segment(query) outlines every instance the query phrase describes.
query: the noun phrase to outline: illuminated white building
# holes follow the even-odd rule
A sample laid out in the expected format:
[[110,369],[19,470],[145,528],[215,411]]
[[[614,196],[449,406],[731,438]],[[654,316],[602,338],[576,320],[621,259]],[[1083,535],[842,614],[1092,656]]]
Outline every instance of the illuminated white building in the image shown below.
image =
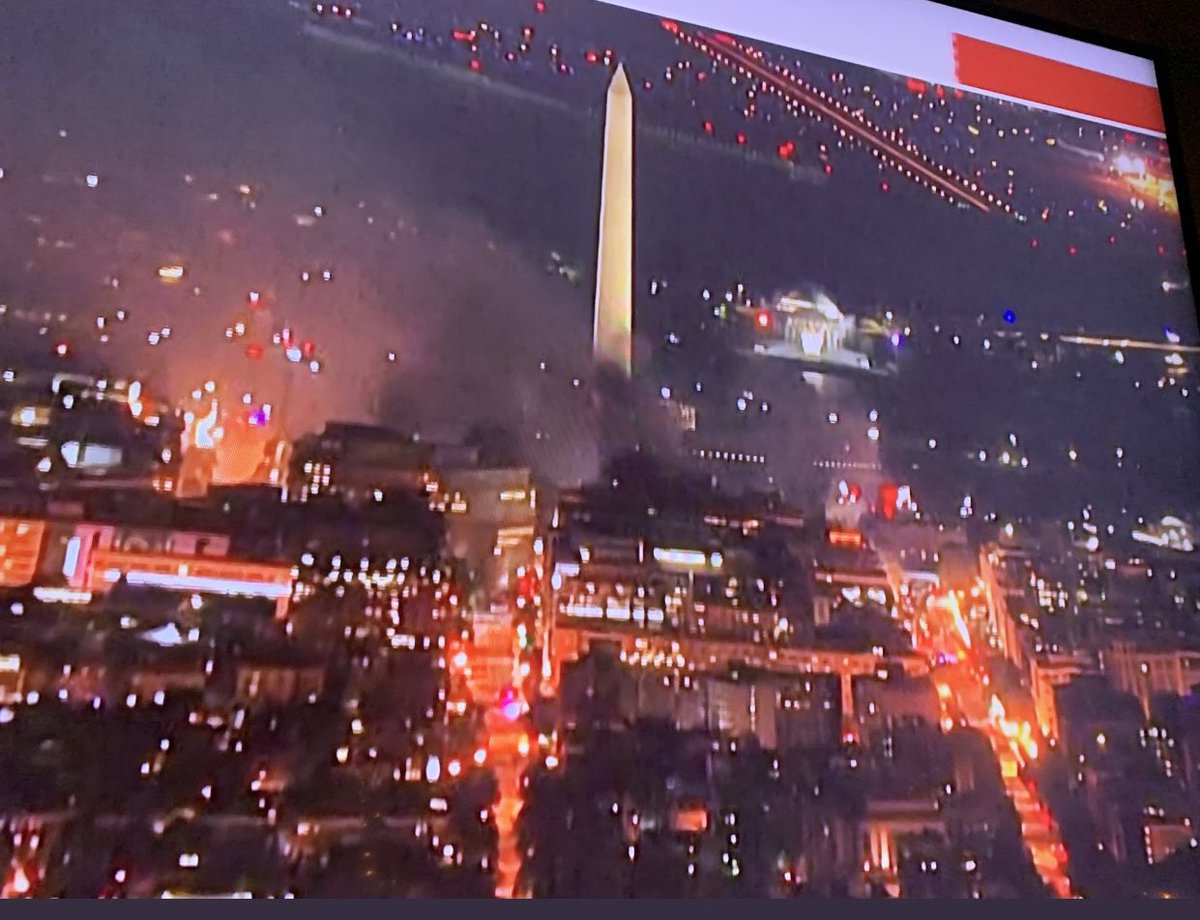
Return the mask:
[[1180,552],[1192,552],[1196,549],[1191,527],[1179,518],[1172,516],[1165,516],[1158,524],[1152,523],[1133,529],[1131,536],[1135,541]]
[[815,358],[827,356],[844,350],[847,339],[854,329],[854,318],[845,314],[824,292],[815,290],[810,293],[794,292],[780,296],[770,308],[782,325],[783,338],[806,356]]

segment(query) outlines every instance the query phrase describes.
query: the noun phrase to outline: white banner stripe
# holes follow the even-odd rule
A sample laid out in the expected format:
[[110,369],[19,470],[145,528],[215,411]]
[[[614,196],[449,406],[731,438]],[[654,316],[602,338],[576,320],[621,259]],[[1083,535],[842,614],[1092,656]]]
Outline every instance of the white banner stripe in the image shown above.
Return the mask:
[[721,30],[754,39],[946,85],[956,85],[951,35],[958,33],[1147,86],[1157,87],[1153,62],[1144,58],[924,0],[697,0],[601,0],[613,5]]

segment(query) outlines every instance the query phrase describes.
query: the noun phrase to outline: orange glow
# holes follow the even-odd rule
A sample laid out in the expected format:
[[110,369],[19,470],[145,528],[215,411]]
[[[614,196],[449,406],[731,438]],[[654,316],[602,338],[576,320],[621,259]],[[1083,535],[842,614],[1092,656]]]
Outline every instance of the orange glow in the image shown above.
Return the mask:
[[[476,762],[482,756],[495,774],[499,796],[492,809],[497,835],[497,853],[495,867],[495,895],[500,898],[522,897],[523,893],[515,888],[523,856],[515,826],[525,801],[522,778],[532,746],[519,721],[524,707],[516,688],[508,682],[519,664],[515,656],[516,625],[509,616],[502,628],[476,630],[469,654],[473,671],[468,681],[475,703],[485,708],[486,742],[475,753]],[[547,768],[553,768],[557,763],[549,755],[545,761]]]
[[951,614],[955,627],[962,639],[965,647],[969,649],[972,643],[969,631],[960,609],[957,596],[954,592],[948,592],[944,602],[947,606]]
[[18,866],[15,870],[11,887],[14,893],[19,896],[27,895],[31,891],[32,885],[28,875],[23,867]]
[[1124,177],[1131,188],[1145,197],[1154,201],[1164,210],[1172,214],[1178,214],[1178,199],[1174,181],[1170,179],[1165,179],[1148,173],[1140,175]]
[[[1024,768],[1039,756],[1044,741],[1035,724],[1012,716],[999,696],[986,689],[991,682],[986,672],[971,663],[970,653],[959,655],[968,664],[955,663],[939,671],[934,685],[942,705],[942,728],[947,731],[953,728],[948,705],[952,699],[964,706],[962,715],[986,734],[999,767],[1005,792],[1019,816],[1024,844],[1040,877],[1059,897],[1072,898],[1070,883],[1064,872],[1066,853],[1053,817],[1031,780],[1022,776]],[[950,644],[955,644],[955,633],[965,628],[958,606],[958,596],[954,591],[930,596],[926,613],[929,619],[937,628],[926,635],[939,662],[946,659]],[[984,712],[978,722],[971,712]]]
[[679,833],[704,833],[708,827],[708,815],[707,810],[703,803],[681,804],[676,809],[673,822],[673,829]]
[[252,425],[242,412],[222,424],[218,430],[220,438],[212,474],[212,482],[216,484],[240,484],[267,479],[266,471],[270,464],[270,452],[277,444],[273,443],[271,425]]
[[41,554],[46,525],[43,521],[0,517],[0,587],[19,587],[29,584],[35,576]]
[[855,548],[861,548],[863,544],[863,536],[861,532],[857,530],[847,529],[830,529],[827,534],[828,541],[831,545],[838,546],[845,546]]

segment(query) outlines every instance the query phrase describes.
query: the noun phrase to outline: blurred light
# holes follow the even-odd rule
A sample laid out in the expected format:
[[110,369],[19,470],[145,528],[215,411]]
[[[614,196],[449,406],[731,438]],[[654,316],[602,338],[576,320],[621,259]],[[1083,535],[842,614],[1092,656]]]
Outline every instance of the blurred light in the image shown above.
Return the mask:
[[722,561],[720,554],[714,554],[711,561],[702,551],[654,547],[653,556],[657,563],[687,567],[702,567],[710,561],[714,567],[719,567]]
[[31,891],[32,885],[26,870],[21,866],[17,866],[15,870],[11,886],[12,891],[19,896],[27,895]]
[[290,594],[290,587],[286,584],[213,577],[174,575],[148,571],[132,570],[124,574],[128,584],[163,588],[174,590],[268,598],[277,600]]

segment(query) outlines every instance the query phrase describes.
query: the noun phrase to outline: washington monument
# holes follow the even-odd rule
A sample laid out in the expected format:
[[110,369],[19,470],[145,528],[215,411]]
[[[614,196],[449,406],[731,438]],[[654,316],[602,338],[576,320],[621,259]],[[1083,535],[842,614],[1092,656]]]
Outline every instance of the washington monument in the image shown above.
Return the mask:
[[597,362],[617,370],[627,379],[632,375],[634,173],[633,168],[634,124],[633,97],[623,66],[618,64],[607,93],[595,300],[593,352]]

